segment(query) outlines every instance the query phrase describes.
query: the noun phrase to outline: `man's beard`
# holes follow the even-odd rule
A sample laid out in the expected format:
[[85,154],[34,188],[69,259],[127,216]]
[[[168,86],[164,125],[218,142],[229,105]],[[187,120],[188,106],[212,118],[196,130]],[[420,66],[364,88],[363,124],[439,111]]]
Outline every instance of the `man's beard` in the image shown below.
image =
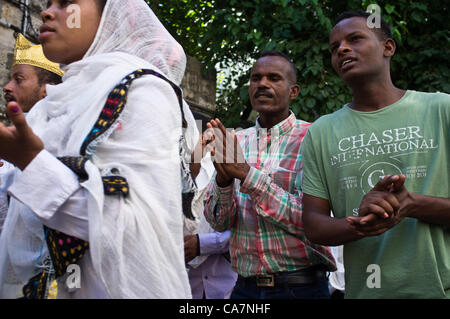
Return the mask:
[[20,103],[16,97],[10,94],[6,93],[4,96],[7,104],[10,102],[17,102],[24,112],[29,112],[29,111],[37,102],[41,100],[40,95],[40,88],[38,87],[29,95],[21,99]]
[[8,93],[7,92],[4,96],[4,98],[7,104],[8,103],[14,101],[16,101],[15,97],[12,95]]

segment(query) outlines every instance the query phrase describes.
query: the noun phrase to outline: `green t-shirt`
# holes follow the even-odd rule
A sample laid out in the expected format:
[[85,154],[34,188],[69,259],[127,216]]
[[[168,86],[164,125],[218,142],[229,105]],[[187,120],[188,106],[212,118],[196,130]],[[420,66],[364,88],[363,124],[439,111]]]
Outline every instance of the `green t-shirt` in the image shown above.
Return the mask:
[[[323,116],[312,125],[302,145],[303,167],[303,192],[318,197],[328,200],[335,216],[341,218],[356,216],[363,196],[386,174],[406,174],[405,186],[410,192],[450,199],[450,95],[441,93],[427,93],[408,91],[399,101],[385,108],[371,112],[358,112],[346,106],[330,115]],[[450,230],[442,226],[428,224],[412,218],[408,218],[380,236],[368,237],[344,245],[344,257],[346,288],[346,296],[352,298],[450,298]]]

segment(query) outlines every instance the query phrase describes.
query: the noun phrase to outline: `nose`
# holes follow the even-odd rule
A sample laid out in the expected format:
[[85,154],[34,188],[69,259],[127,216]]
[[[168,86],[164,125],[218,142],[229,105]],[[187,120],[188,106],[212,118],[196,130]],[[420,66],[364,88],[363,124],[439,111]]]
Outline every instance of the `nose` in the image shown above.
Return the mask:
[[337,52],[338,55],[342,55],[344,54],[352,51],[351,48],[346,41],[342,41],[339,46]]
[[265,87],[265,88],[268,87],[268,78],[265,76],[263,76],[263,78],[262,76],[258,82],[258,88]]
[[12,86],[11,88],[12,81],[8,82],[3,88],[3,92],[6,93],[11,93],[12,91]]
[[46,9],[41,12],[41,18],[44,23],[49,20],[55,19],[54,18],[54,13],[51,5]]

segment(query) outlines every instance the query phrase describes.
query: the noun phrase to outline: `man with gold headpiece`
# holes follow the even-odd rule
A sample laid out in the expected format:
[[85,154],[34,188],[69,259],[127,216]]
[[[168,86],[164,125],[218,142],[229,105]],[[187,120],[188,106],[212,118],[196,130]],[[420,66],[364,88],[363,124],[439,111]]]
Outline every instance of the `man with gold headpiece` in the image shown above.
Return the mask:
[[15,100],[22,108],[27,113],[36,103],[47,95],[46,90],[46,85],[49,84],[55,85],[61,83],[61,78],[63,73],[58,64],[50,61],[44,55],[41,45],[33,45],[20,33],[17,38],[14,53],[14,58],[13,67],[10,74],[10,81],[3,87],[4,97],[7,103]]
[[[33,45],[20,33],[16,40],[13,66],[10,75],[10,80],[3,88],[4,95],[6,102],[16,101],[23,108],[24,112],[28,112],[36,103],[47,95],[46,90],[46,84],[50,84],[55,85],[61,83],[61,78],[64,73],[59,67],[59,65],[48,60],[45,56],[41,45]],[[4,167],[1,172],[0,197],[6,197],[6,189],[9,184],[14,172],[14,166],[0,159],[0,167]],[[6,215],[0,213],[0,234]],[[0,211],[7,211],[5,210],[0,207]]]

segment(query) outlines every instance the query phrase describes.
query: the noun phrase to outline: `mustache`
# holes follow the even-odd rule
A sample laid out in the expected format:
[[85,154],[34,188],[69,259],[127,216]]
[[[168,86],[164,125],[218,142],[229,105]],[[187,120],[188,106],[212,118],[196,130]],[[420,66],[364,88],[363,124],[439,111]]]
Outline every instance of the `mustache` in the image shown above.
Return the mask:
[[255,92],[254,97],[255,98],[256,98],[260,96],[266,96],[270,98],[274,97],[273,96],[273,94],[268,91],[264,89],[259,89]]
[[7,102],[16,101],[16,98],[12,95],[8,93],[6,93],[5,95],[4,93],[4,98]]

